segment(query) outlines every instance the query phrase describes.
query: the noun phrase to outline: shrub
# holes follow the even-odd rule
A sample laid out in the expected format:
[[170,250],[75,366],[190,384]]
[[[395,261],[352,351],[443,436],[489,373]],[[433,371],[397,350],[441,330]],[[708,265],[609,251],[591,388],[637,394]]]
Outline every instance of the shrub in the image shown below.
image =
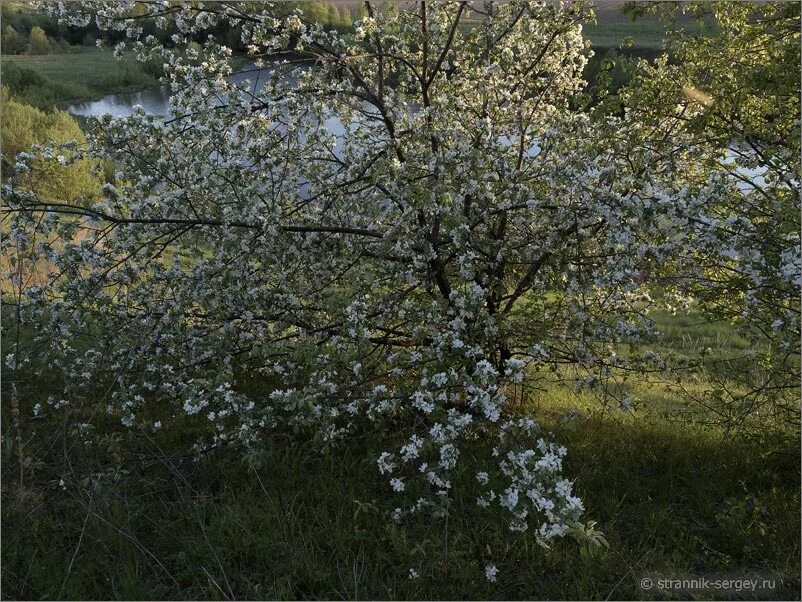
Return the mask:
[[30,43],[29,52],[32,54],[51,54],[54,50],[54,43],[40,26],[34,26],[30,33]]
[[21,54],[26,50],[28,43],[25,37],[10,25],[8,25],[3,29],[2,42],[2,53],[15,55],[17,54]]
[[[3,112],[2,127],[2,147],[5,178],[13,175],[16,157],[19,153],[31,151],[34,145],[58,145],[74,141],[85,144],[86,138],[78,125],[70,115],[63,111],[44,112],[36,108],[21,103],[11,97],[5,85],[2,89]],[[33,161],[29,167],[30,180],[37,195],[44,200],[75,202],[81,203],[94,197],[98,191],[97,181],[90,172],[94,162],[87,159],[79,160],[68,166],[63,155],[59,161]]]

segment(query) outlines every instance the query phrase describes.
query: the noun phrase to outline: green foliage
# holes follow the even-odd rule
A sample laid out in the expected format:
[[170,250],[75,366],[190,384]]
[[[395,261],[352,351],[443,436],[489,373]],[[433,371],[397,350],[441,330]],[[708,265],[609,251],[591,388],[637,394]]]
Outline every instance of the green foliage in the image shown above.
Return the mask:
[[30,31],[30,54],[49,54],[53,52],[55,48],[53,41],[49,38],[43,29],[37,25]]
[[609,544],[603,533],[596,528],[597,522],[592,520],[584,524],[580,522],[575,523],[569,528],[569,533],[580,545],[580,556],[587,561],[592,560],[601,554],[604,550],[609,549]]
[[338,9],[335,5],[329,5],[327,13],[327,23],[333,26],[339,26],[342,22],[340,13]]
[[21,54],[26,50],[28,43],[25,37],[21,34],[11,25],[6,25],[2,34],[2,53],[9,54]]
[[379,7],[379,11],[383,14],[388,15],[393,15],[398,13],[399,9],[399,5],[397,0],[384,0]]
[[[27,151],[35,144],[63,144],[74,140],[80,143],[86,143],[84,134],[74,119],[65,111],[55,111],[48,113],[21,103],[12,98],[7,89],[3,86],[2,91],[3,117],[2,124],[2,152],[5,177],[13,173],[14,157],[20,152]],[[82,201],[97,195],[98,182],[91,174],[92,163],[88,160],[80,160],[74,165],[61,165],[56,161],[41,161],[37,160],[32,167],[30,176],[37,194],[44,199],[71,201]]]
[[1,4],[2,8],[2,22],[9,25],[19,32],[27,34],[31,32],[33,28],[38,27],[47,33],[54,34],[58,31],[58,25],[50,18],[40,13],[33,11],[27,3],[11,1],[6,1]]
[[302,9],[305,20],[314,23],[323,23],[327,22],[328,16],[328,11],[325,3],[318,1],[311,2],[302,3]]
[[18,153],[28,149],[35,143],[34,120],[44,116],[44,114],[34,108],[12,101],[5,85],[2,89],[3,118],[2,123],[2,152],[4,161],[11,161]]
[[[28,3],[8,1],[2,3],[2,21],[4,25],[9,25],[26,38],[36,28],[42,31],[53,44],[52,50],[62,49],[72,44],[83,44],[93,46],[97,29],[93,24],[86,28],[75,28],[64,25],[35,9]],[[84,39],[89,32],[91,39]]]
[[[689,180],[706,178],[712,171],[728,171],[747,189],[729,203],[715,208],[715,218],[748,224],[749,237],[742,252],[759,256],[778,273],[796,268],[783,266],[783,250],[799,237],[800,75],[800,4],[787,2],[743,3],[645,3],[634,5],[633,14],[655,13],[663,19],[670,39],[673,60],[641,61],[630,84],[620,90],[620,101],[643,122],[643,131],[666,131],[660,142],[669,154],[678,148],[694,156],[693,168],[681,175]],[[729,269],[713,262],[714,267],[682,291],[695,297],[705,318],[737,324],[740,334],[749,341],[748,362],[721,361],[716,373],[707,375],[718,384],[697,397],[734,431],[763,439],[768,445],[783,437],[799,442],[799,336],[798,332],[799,287],[789,281],[771,280],[770,272],[753,279],[745,269]],[[699,35],[700,27],[715,22],[714,35]],[[687,23],[688,14],[696,21]],[[723,249],[712,247],[711,254]]]
[[42,109],[49,109],[73,99],[92,96],[92,91],[87,87],[79,83],[66,80],[62,82],[55,82],[42,75],[37,71],[25,67],[15,61],[8,60],[3,62],[2,72],[4,85],[16,99],[25,104]]
[[[298,8],[302,11],[304,20],[311,23],[318,23],[333,28],[351,27],[350,11],[348,11],[347,20],[336,5],[327,3],[325,0],[316,0],[296,3],[287,3],[293,7],[288,6],[283,10],[287,11],[291,8]],[[349,10],[345,6],[344,10]]]
[[594,103],[605,99],[615,102],[615,94],[631,81],[636,72],[638,60],[642,58],[653,59],[660,55],[660,51],[654,48],[617,48],[595,47],[593,56],[589,59],[582,76],[588,83],[587,93]]
[[[667,96],[681,99],[688,94],[682,87],[692,86],[713,96],[713,109],[694,114],[689,127],[696,132],[717,135],[720,140],[730,140],[733,135],[774,146],[781,142],[798,143],[798,134],[789,138],[787,134],[793,127],[793,120],[799,116],[799,96],[800,4],[791,2],[768,2],[758,7],[751,3],[715,3],[698,2],[685,4],[683,11],[692,13],[698,22],[715,20],[718,36],[699,36],[692,27],[679,27],[675,8],[659,4],[643,7],[661,14],[672,34],[672,46],[676,54],[677,70],[683,77],[661,91],[654,90],[656,102],[668,102]],[[656,76],[654,85],[667,84]]]

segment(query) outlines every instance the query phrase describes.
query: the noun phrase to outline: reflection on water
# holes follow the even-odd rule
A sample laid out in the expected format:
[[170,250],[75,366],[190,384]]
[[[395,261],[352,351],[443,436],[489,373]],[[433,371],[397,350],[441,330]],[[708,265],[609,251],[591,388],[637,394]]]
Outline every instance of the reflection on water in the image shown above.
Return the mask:
[[[110,94],[96,101],[84,102],[73,104],[66,110],[75,115],[89,117],[99,117],[108,113],[114,117],[126,117],[132,115],[134,105],[141,105],[147,114],[159,116],[165,116],[170,114],[169,98],[170,96],[169,87],[163,86],[130,93]],[[247,79],[251,81],[251,93],[255,93],[263,87],[274,67],[270,66],[260,70],[252,64],[245,67],[239,72],[231,76],[229,80],[236,83],[241,83]]]
[[[170,114],[169,91],[168,87],[157,87],[137,92],[108,95],[96,101],[77,103],[68,108],[68,112],[76,115],[88,117],[99,117],[105,114],[110,114],[114,117],[126,117],[132,115],[134,105],[141,105],[147,114],[165,116]],[[233,82],[240,83],[247,79],[251,82],[251,93],[256,93],[263,87],[274,67],[270,66],[260,70],[251,64],[229,78]],[[738,182],[738,187],[745,193],[756,187],[764,187],[766,183],[763,177],[766,171],[766,167],[748,168],[739,165],[734,171],[742,178]],[[324,121],[324,127],[337,138],[334,154],[338,154],[347,130],[335,116]],[[528,155],[534,158],[541,150],[536,141],[529,150]],[[730,150],[724,164],[732,165],[737,156]],[[501,139],[506,145],[512,142],[505,137]]]
[[134,105],[141,105],[148,114],[163,116],[169,114],[169,90],[165,87],[159,87],[131,93],[116,94],[108,95],[96,101],[78,103],[68,107],[68,112],[76,115],[88,117],[99,117],[105,114],[110,114],[114,117],[126,117],[132,115]]

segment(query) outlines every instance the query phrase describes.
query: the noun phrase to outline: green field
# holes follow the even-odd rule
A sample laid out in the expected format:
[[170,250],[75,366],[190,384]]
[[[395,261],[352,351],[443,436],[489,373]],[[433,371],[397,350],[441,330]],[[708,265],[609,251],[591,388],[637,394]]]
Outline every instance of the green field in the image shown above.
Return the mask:
[[633,46],[637,48],[659,48],[663,45],[664,31],[663,24],[657,22],[640,21],[636,22],[628,22],[587,24],[583,26],[584,35],[589,39],[594,47],[619,47],[626,38],[631,37],[633,41]]
[[[544,551],[531,536],[512,534],[501,521],[479,511],[471,494],[457,495],[450,521],[427,519],[397,527],[387,518],[395,501],[375,467],[376,453],[389,445],[370,432],[321,456],[308,443],[267,436],[262,450],[245,455],[228,449],[204,455],[199,462],[186,454],[192,433],[123,431],[111,417],[94,421],[110,434],[95,444],[82,437],[77,426],[85,417],[67,414],[50,421],[32,416],[32,405],[59,391],[57,374],[38,379],[32,370],[19,387],[27,465],[24,488],[15,483],[18,468],[10,445],[10,421],[4,421],[2,512],[3,542],[2,584],[5,598],[114,599],[473,599],[665,599],[664,595],[639,589],[638,580],[646,574],[735,575],[751,572],[778,578],[772,598],[799,599],[799,454],[728,435],[724,430],[675,420],[685,400],[666,382],[636,380],[626,386],[642,400],[633,414],[602,406],[592,396],[545,384],[524,401],[569,450],[566,472],[585,502],[587,519],[596,521],[610,543],[597,557],[582,557],[574,541],[562,540]],[[726,326],[699,325],[698,316],[657,315],[660,329],[666,333],[659,349],[687,355],[710,345],[718,357],[742,352],[746,343]],[[489,561],[500,568],[498,584],[488,584],[481,574]],[[10,392],[4,382],[3,411],[8,417]],[[106,404],[106,392],[97,391],[96,406]],[[710,384],[698,378],[693,386],[704,389]],[[419,579],[408,579],[410,567],[419,572]]]
[[[583,27],[583,33],[591,42],[592,46],[596,48],[612,48],[619,47],[626,38],[631,37],[635,48],[657,49],[662,47],[665,31],[662,23],[654,21],[641,21],[633,22],[626,20],[611,22],[585,23]],[[478,25],[479,21],[473,17],[462,20],[461,28],[466,31]]]
[[109,80],[122,70],[129,69],[137,63],[132,59],[121,61],[116,60],[111,51],[104,51],[97,49],[88,49],[80,52],[63,54],[41,55],[26,55],[6,56],[2,57],[2,64],[11,63],[33,70],[50,79],[62,83],[69,82],[92,89],[103,92],[103,83]]
[[155,72],[139,63],[132,56],[117,61],[110,50],[83,49],[72,53],[41,55],[13,55],[3,56],[0,65],[2,69],[4,84],[10,87],[15,97],[24,102],[43,108],[102,97],[107,94],[144,89],[158,84]]

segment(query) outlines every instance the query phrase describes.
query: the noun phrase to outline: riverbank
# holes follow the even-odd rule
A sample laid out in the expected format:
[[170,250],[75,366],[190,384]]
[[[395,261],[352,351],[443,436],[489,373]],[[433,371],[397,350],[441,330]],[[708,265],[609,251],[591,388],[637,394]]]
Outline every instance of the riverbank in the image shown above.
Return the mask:
[[98,99],[108,94],[135,91],[158,85],[158,76],[153,67],[137,62],[132,55],[117,61],[110,50],[89,49],[63,54],[33,55],[11,55],[2,57],[3,84],[8,87],[14,97],[25,103],[43,109],[64,108],[71,103]]
[[[159,85],[160,65],[136,61],[132,53],[127,53],[121,60],[115,59],[111,49],[83,48],[70,53],[39,55],[7,55],[0,59],[4,86],[8,87],[13,96],[23,103],[47,110],[55,108],[64,109],[71,104],[96,100],[108,95],[143,91]],[[245,63],[246,57],[235,57],[235,69]]]

